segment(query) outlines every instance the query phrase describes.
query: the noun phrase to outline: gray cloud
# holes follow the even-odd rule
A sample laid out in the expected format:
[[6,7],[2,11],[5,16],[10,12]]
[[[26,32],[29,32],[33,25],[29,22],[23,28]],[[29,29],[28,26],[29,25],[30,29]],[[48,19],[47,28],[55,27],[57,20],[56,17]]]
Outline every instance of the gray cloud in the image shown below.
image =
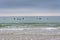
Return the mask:
[[42,10],[60,10],[60,0],[0,0],[0,8],[26,8],[30,9],[28,8],[38,9],[39,11]]
[[0,0],[0,7],[28,7],[29,8],[30,7],[35,8],[33,7],[38,8],[59,8],[60,6],[60,2],[59,4],[60,1],[58,0]]

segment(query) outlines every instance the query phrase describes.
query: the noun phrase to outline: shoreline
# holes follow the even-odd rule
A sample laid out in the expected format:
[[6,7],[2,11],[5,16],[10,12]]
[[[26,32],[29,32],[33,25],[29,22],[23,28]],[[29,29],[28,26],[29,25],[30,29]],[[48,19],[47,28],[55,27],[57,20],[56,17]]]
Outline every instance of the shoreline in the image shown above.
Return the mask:
[[13,32],[19,33],[19,31],[22,35],[23,33],[28,34],[36,34],[49,35],[60,35],[60,28],[3,28],[5,29],[0,29],[0,33],[3,32],[7,33],[5,32],[9,33],[12,32],[15,33]]

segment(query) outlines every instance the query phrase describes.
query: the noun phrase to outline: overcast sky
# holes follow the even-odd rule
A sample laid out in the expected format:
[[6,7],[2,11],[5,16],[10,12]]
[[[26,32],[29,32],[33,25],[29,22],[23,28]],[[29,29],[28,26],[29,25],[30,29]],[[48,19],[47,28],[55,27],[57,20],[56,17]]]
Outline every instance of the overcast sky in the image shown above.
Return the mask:
[[0,13],[42,13],[40,12],[45,13],[45,12],[52,13],[60,13],[60,0],[0,0]]

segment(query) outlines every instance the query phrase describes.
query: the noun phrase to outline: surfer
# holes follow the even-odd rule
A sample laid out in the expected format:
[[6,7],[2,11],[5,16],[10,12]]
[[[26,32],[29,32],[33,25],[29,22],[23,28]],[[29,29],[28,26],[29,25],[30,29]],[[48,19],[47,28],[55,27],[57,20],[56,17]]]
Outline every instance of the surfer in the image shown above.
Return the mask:
[[23,18],[22,18],[23,20],[25,19]]
[[39,18],[40,21],[42,18]]
[[48,21],[48,18],[47,19]]
[[15,21],[15,18],[14,19]]

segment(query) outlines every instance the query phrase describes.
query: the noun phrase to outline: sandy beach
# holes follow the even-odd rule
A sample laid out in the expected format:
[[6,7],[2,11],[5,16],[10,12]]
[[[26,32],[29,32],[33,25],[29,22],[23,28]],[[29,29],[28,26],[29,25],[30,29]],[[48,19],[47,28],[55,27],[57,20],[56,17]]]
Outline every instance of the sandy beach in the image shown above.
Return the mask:
[[60,35],[47,35],[35,34],[13,34],[15,33],[6,34],[2,33],[4,34],[0,34],[0,40],[60,40]]
[[[32,29],[26,30],[27,29],[23,30],[22,29],[20,30],[11,30],[13,29],[9,30],[4,30],[6,29],[2,30],[0,28],[0,40],[60,40],[60,35],[58,34],[59,35],[55,35],[51,34],[53,35],[49,35],[46,33],[47,34],[43,33],[45,34],[41,33],[37,33],[36,31],[33,30],[35,29],[31,30]],[[35,30],[37,30],[36,28]]]

